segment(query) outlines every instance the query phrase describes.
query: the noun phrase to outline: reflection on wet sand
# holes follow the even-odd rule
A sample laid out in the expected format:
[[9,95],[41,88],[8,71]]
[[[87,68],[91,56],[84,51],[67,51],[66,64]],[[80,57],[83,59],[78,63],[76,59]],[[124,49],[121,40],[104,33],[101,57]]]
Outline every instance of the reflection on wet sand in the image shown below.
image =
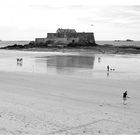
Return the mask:
[[109,77],[109,71],[107,71],[107,77]]
[[22,67],[23,64],[21,63],[17,63],[17,67],[18,66]]
[[79,70],[84,69],[88,70],[92,70],[94,66],[95,57],[87,56],[76,56],[72,55],[62,56],[57,55],[59,56],[50,56],[39,58],[36,59],[36,65],[40,65],[42,63],[47,68],[45,68],[47,72],[51,70],[52,71],[56,70],[54,71],[57,73],[66,73],[64,72],[72,73]]
[[59,72],[63,71],[67,69],[68,71],[68,68],[71,72],[78,69],[93,69],[94,65],[95,57],[83,56],[49,56],[47,61],[47,65],[48,69],[50,67],[52,67],[56,68],[57,72]]
[[[32,57],[30,56],[24,56],[24,57],[19,55],[6,57],[1,56],[0,63],[0,71],[25,72],[40,73],[68,75],[73,76],[82,77],[95,78],[99,78],[106,79],[104,78],[115,79],[138,79],[140,76],[140,72],[139,74],[140,68],[140,56],[133,57],[123,56],[104,56],[92,55],[88,56],[83,54],[84,55],[75,55],[71,54],[71,55],[67,54],[49,55],[45,55],[40,54]],[[107,66],[109,65],[108,72],[107,70]]]

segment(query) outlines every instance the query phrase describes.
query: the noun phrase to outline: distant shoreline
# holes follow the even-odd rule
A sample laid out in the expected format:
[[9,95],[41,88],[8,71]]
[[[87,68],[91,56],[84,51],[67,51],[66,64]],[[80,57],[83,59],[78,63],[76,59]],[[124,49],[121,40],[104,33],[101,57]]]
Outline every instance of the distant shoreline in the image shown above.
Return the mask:
[[140,54],[140,47],[138,46],[128,46],[124,45],[120,46],[116,46],[108,44],[103,45],[89,46],[77,46],[73,47],[67,46],[51,46],[51,47],[40,45],[41,46],[37,45],[39,46],[34,46],[30,44],[22,45],[15,45],[17,44],[9,46],[8,46],[0,48],[1,49],[12,50],[29,51],[39,51],[37,52],[46,51],[44,52],[53,51],[51,52],[56,51],[54,52],[59,51],[57,52],[61,51],[72,52],[78,51],[79,52],[90,51],[94,53],[105,54]]

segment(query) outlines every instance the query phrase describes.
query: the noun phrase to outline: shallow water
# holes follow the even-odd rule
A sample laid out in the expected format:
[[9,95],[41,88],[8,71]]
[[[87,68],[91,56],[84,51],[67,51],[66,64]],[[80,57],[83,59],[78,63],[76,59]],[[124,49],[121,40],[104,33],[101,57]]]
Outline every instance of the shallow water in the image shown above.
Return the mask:
[[[140,55],[91,55],[87,56],[82,53],[82,55],[78,54],[53,53],[42,53],[24,52],[4,51],[3,53],[1,50],[0,55],[0,71],[21,72],[39,73],[48,74],[53,74],[71,76],[79,77],[92,78],[101,78],[106,79],[104,78],[113,79],[127,79],[125,80],[132,79],[139,79],[140,77]],[[17,58],[23,58],[23,62],[17,62]],[[109,65],[111,70],[108,72],[106,67]]]
[[14,45],[15,44],[20,45],[24,45],[29,43],[31,41],[0,41],[0,48],[3,47],[10,45]]
[[97,44],[101,45],[108,44],[118,46],[123,46],[121,45],[130,46],[136,46],[140,47],[140,41],[129,41],[131,42],[127,41],[96,41]]

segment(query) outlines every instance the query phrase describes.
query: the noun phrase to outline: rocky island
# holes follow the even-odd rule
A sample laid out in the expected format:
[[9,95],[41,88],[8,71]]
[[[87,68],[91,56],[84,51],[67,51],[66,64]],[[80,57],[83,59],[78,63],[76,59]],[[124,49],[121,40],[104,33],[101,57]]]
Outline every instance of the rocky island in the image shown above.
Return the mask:
[[[35,41],[32,41],[28,44],[23,45],[19,45],[15,44],[16,45],[11,45],[4,47],[0,48],[1,49],[19,50],[30,51],[65,51],[63,50],[70,51],[75,51],[73,50],[80,51],[92,51],[96,53],[100,53],[119,54],[127,54],[125,53],[132,54],[140,54],[140,47],[138,46],[128,46],[124,45],[120,46],[110,45],[112,44],[106,44],[102,45],[96,44],[94,34],[93,32],[76,32],[76,30],[74,29],[65,29],[57,28],[59,29],[55,32],[57,33],[47,33],[47,37],[45,38],[35,38]],[[132,40],[128,40],[126,41],[130,41]]]

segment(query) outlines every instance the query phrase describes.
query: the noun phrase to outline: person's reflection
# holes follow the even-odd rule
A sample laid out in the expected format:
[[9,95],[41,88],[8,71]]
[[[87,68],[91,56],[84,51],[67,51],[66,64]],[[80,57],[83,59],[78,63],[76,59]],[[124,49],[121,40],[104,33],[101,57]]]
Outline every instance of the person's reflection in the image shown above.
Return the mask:
[[18,66],[22,67],[22,63],[17,63],[17,67]]
[[109,77],[109,71],[107,71],[107,77]]

